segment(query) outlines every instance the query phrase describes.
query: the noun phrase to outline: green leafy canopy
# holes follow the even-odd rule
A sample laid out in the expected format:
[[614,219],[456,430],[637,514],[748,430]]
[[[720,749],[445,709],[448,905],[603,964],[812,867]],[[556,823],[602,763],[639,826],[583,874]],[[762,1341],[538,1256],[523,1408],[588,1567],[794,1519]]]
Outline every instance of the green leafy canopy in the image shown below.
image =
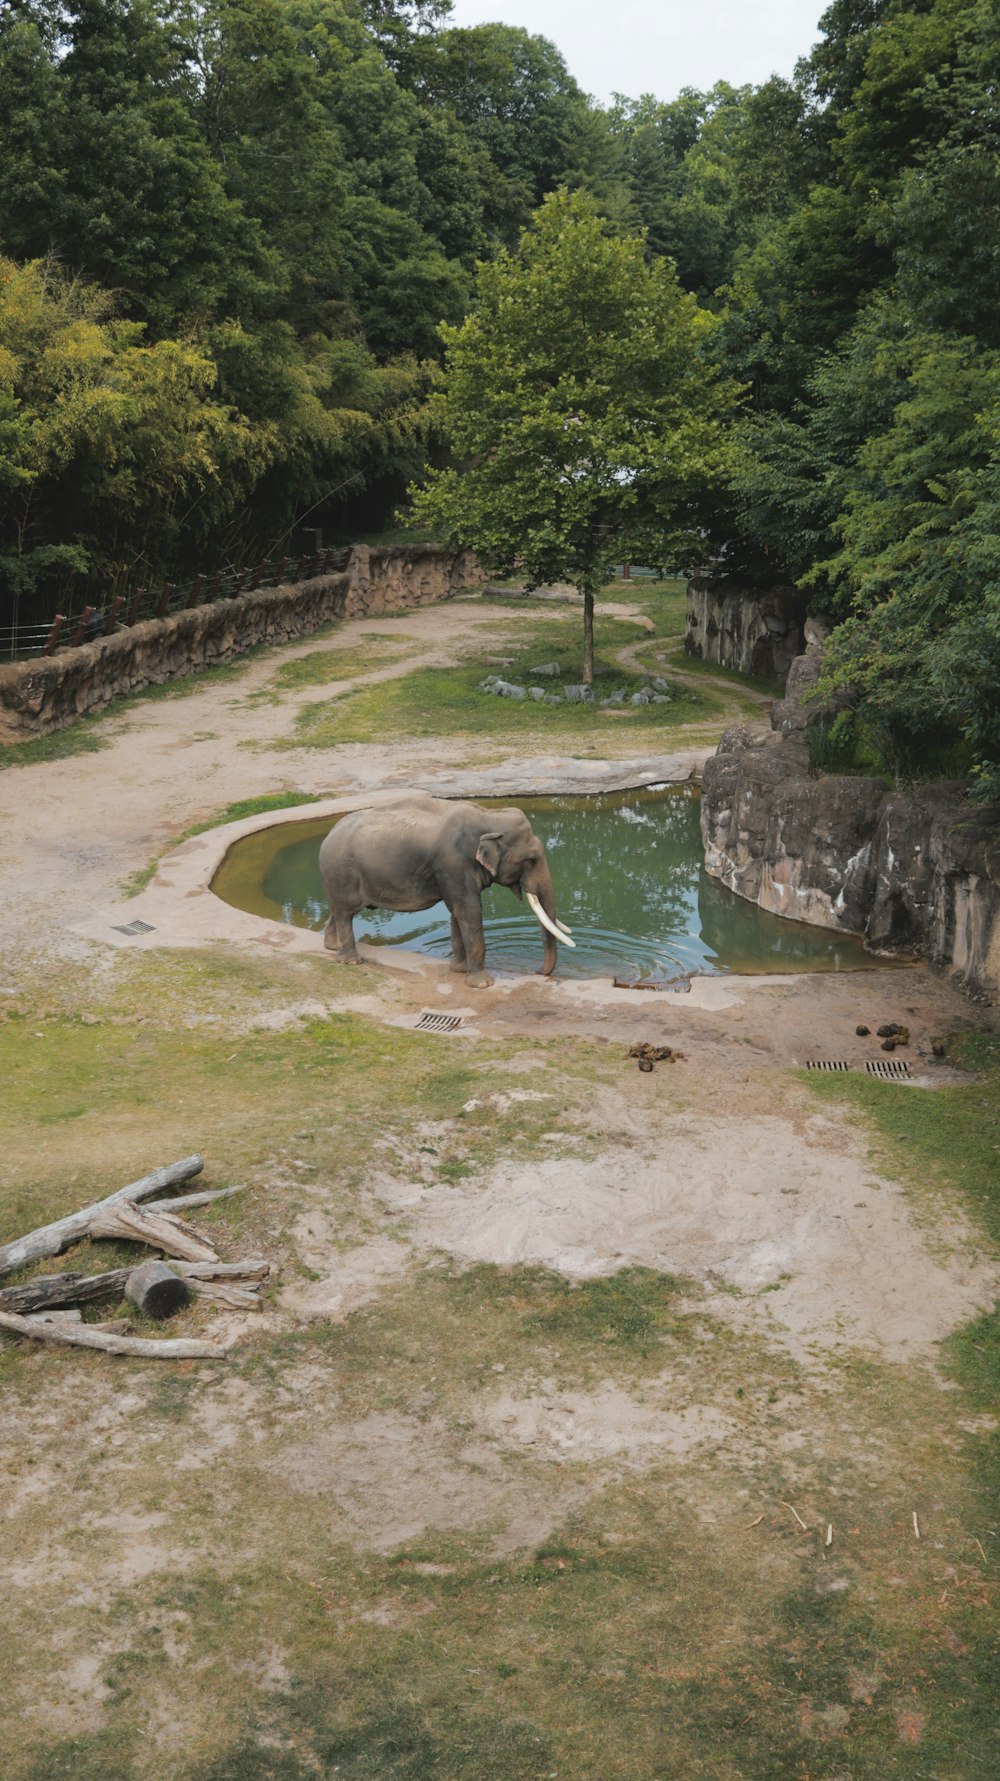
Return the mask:
[[561,191],[545,199],[516,251],[479,267],[475,307],[462,325],[443,329],[446,351],[443,385],[434,399],[434,419],[452,451],[452,467],[432,472],[415,495],[415,518],[456,545],[474,548],[492,573],[522,572],[530,586],[567,579],[589,600],[624,556],[661,565],[696,560],[703,548],[703,524],[714,493],[725,482],[728,457],[726,422],[736,402],[736,385],[714,368],[705,349],[713,320],[681,287],[669,261],[648,262],[642,237],[613,235],[590,198]]

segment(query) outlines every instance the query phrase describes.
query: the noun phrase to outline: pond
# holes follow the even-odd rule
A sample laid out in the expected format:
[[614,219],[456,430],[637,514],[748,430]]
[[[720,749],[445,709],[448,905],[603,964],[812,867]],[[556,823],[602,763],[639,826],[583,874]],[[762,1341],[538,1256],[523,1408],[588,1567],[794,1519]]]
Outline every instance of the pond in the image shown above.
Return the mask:
[[[517,799],[545,845],[555,885],[559,917],[571,926],[577,949],[559,948],[558,976],[580,978],[618,976],[631,980],[663,980],[692,974],[859,970],[877,964],[856,937],[772,916],[736,896],[704,872],[697,791],[688,786],[613,794]],[[234,844],[214,877],[211,890],[232,906],[270,919],[321,930],[328,916],[318,869],[318,847],[331,826],[329,818],[277,823]],[[494,886],[483,898],[488,968],[519,973],[538,969],[542,940],[534,918],[509,890]],[[355,935],[369,944],[394,944],[444,959],[450,955],[450,919],[443,903],[418,914],[363,910],[355,920]]]

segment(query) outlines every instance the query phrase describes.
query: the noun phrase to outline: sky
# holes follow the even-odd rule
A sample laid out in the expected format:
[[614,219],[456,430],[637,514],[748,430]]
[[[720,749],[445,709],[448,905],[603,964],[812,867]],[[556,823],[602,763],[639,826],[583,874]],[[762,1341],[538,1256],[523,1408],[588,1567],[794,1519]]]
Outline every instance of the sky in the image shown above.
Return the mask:
[[604,104],[615,90],[634,98],[650,92],[662,100],[673,99],[684,85],[703,90],[724,79],[733,85],[763,83],[773,72],[790,77],[797,59],[807,53],[819,36],[818,22],[829,0],[455,0],[450,22],[458,27],[495,21],[518,25],[554,41],[581,87]]

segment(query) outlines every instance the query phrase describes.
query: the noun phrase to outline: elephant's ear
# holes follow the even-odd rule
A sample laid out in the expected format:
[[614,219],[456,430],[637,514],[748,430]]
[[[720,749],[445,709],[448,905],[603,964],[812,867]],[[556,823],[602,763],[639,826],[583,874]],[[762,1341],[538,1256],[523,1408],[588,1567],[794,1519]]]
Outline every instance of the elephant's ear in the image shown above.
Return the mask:
[[489,872],[491,878],[495,878],[500,863],[502,835],[498,832],[484,834],[480,838],[475,857],[477,863]]

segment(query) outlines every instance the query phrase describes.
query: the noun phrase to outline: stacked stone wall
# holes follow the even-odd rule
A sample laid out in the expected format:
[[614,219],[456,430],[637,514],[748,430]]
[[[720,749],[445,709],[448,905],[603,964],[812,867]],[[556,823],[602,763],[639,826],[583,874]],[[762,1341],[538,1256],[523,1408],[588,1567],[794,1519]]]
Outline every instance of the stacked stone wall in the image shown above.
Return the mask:
[[85,714],[103,709],[115,699],[193,672],[223,664],[263,644],[277,644],[310,634],[337,620],[401,611],[447,599],[481,581],[481,571],[472,552],[450,553],[431,545],[399,549],[373,549],[354,547],[343,572],[239,595],[121,629],[111,636],[41,658],[0,667],[0,742],[14,742],[55,730]]

